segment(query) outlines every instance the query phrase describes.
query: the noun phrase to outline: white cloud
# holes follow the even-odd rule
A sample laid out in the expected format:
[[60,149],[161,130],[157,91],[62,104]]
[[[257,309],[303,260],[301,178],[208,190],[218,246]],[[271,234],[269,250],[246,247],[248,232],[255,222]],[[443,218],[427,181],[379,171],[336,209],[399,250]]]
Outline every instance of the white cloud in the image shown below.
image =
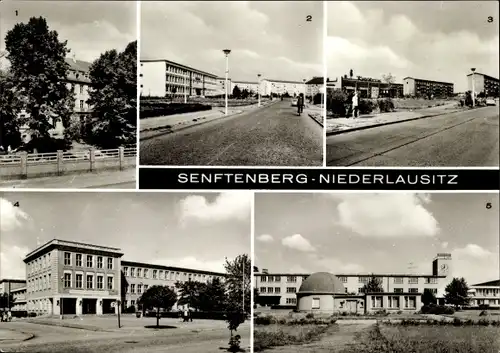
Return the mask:
[[187,256],[189,257],[177,258],[161,259],[153,261],[152,263],[157,263],[161,265],[171,266],[197,270],[211,271],[225,273],[225,269],[224,266],[225,260],[223,259],[215,261],[211,260],[207,261],[199,259],[193,256]]
[[443,249],[446,249],[448,247],[449,243],[447,242],[443,242],[441,245]]
[[12,202],[3,198],[0,198],[0,232],[9,232],[21,227],[30,219],[28,214],[23,211],[20,207],[16,207]]
[[355,263],[343,262],[336,258],[331,257],[327,257],[321,256],[317,254],[312,254],[309,258],[309,262],[314,266],[315,272],[322,271],[326,271],[332,273],[341,273],[352,274],[361,273],[365,270],[363,266]]
[[26,275],[25,270],[25,266],[23,260],[27,253],[28,254],[30,250],[26,247],[12,246],[8,246],[2,242],[1,246],[0,257],[0,278],[16,278],[23,279]]
[[361,236],[386,238],[389,237],[431,237],[437,235],[439,231],[438,223],[430,211],[425,208],[425,205],[431,201],[428,195],[405,194],[330,194],[331,197],[340,201],[337,207],[336,222],[337,224],[354,232]]
[[196,195],[191,195],[186,197],[180,201],[179,206],[181,217],[181,221],[184,222],[190,219],[196,219],[204,221],[224,221],[232,219],[247,220],[250,216],[250,210],[252,193],[248,192],[225,192],[218,195],[213,202],[209,202],[204,196]]
[[293,249],[305,252],[312,252],[316,250],[306,238],[299,234],[295,234],[290,236],[289,236],[282,239],[282,244],[287,247]]
[[488,250],[485,249],[478,245],[474,244],[467,244],[464,248],[455,249],[455,254],[459,256],[461,258],[470,257],[478,259],[483,259],[493,255],[493,253]]
[[271,235],[267,234],[263,234],[257,237],[257,239],[258,241],[266,243],[269,243],[274,241],[274,239]]
[[454,277],[464,277],[469,285],[476,284],[482,282],[498,279],[499,257],[499,248],[492,250],[487,249],[476,244],[468,244],[461,248],[454,249],[451,253],[452,253],[453,262],[452,273]]

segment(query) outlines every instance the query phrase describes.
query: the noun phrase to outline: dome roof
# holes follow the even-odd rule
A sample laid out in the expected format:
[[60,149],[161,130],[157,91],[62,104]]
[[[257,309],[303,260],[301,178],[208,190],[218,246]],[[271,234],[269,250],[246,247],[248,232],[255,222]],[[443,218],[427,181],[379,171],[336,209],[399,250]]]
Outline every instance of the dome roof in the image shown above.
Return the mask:
[[311,275],[304,281],[303,281],[298,293],[312,293],[335,294],[345,294],[345,290],[343,285],[338,278],[334,275],[330,273],[324,272],[319,272]]

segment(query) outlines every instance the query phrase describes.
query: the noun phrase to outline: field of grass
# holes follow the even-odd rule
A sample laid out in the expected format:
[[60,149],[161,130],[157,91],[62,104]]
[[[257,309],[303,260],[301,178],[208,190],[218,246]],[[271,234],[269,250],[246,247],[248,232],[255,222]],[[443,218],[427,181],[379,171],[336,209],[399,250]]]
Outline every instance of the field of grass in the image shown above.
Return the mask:
[[297,344],[302,344],[310,342],[319,338],[329,327],[329,325],[319,325],[315,324],[297,325],[270,324],[272,325],[256,325],[254,328],[254,351],[259,352],[267,348],[274,347]]
[[406,353],[411,351],[413,353],[425,353],[429,352],[438,353],[498,353],[500,350],[500,328],[491,326],[454,326],[450,325],[436,326],[426,326],[376,325],[367,333],[358,335],[358,340],[359,344],[350,347],[342,351],[342,353]]

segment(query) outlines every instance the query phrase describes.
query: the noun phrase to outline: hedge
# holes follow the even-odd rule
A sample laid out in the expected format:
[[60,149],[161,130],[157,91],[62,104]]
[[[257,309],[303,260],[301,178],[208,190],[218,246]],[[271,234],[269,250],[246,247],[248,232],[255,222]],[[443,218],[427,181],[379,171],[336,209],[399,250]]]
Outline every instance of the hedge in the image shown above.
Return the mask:
[[140,118],[142,119],[154,117],[164,116],[194,112],[211,110],[213,108],[209,105],[206,105],[198,103],[175,103],[157,102],[153,102],[149,101],[141,104],[140,111]]

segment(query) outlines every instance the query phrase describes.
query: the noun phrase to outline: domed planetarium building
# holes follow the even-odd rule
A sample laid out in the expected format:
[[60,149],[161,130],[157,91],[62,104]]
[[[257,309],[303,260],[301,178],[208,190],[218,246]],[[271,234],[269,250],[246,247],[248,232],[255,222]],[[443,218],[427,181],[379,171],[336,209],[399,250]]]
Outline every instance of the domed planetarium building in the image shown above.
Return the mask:
[[364,300],[360,296],[347,294],[343,284],[335,275],[325,272],[319,272],[311,275],[302,283],[297,294],[297,311],[302,312],[335,313],[333,312],[360,312],[364,311]]

